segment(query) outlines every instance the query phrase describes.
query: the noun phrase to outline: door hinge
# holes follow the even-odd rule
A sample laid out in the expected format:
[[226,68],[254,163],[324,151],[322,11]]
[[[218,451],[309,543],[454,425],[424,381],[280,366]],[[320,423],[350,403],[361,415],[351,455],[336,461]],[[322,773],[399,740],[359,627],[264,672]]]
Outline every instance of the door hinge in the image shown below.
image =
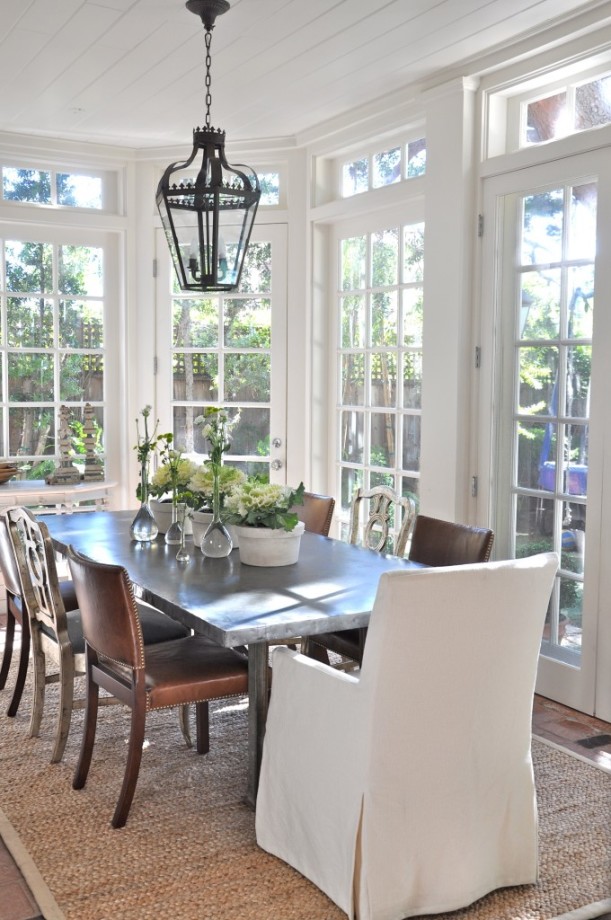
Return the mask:
[[154,258],[152,264],[152,274],[153,278],[157,278],[158,268],[158,263],[157,258]]
[[154,355],[153,360],[153,375],[156,376],[158,372],[158,357]]
[[478,493],[478,478],[476,475],[471,477],[471,497],[477,497]]
[[481,365],[481,347],[476,345],[475,349],[474,362],[475,369],[479,369]]
[[477,229],[478,234],[478,237],[483,237],[484,229],[484,215],[480,213],[478,216],[478,226],[477,224],[478,230]]

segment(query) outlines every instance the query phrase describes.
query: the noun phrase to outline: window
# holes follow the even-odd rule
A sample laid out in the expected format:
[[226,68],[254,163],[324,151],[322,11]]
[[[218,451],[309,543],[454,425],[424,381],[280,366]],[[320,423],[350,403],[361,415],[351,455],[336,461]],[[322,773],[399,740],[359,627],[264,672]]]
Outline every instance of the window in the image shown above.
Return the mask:
[[1,165],[2,176],[1,189],[2,200],[7,201],[56,207],[78,208],[100,210],[109,206],[104,204],[104,195],[109,193],[116,184],[116,176],[102,173],[74,172],[70,170],[52,170]]
[[226,464],[238,467],[249,475],[269,473],[272,351],[272,242],[250,240],[239,290],[233,293],[204,296],[187,294],[179,290],[172,274],[173,290],[171,298],[172,322],[172,377],[171,386],[174,436],[177,446],[192,456],[207,454],[208,446],[194,420],[209,406],[225,406],[231,415],[239,411],[240,419],[233,433],[231,451],[225,458]]
[[371,188],[376,189],[408,179],[424,175],[426,168],[426,138],[410,141],[403,145],[399,144],[382,151],[374,151],[371,156],[364,156],[341,164],[340,175],[341,195],[345,198],[367,191]]
[[54,470],[59,453],[59,418],[62,405],[69,409],[72,446],[76,454],[85,453],[83,425],[85,404],[90,403],[94,409],[97,446],[101,461],[104,453],[105,356],[104,296],[104,251],[101,246],[36,240],[31,238],[8,238],[0,240],[1,265],[0,294],[2,330],[0,352],[2,389],[0,403],[0,454],[17,459],[25,479],[41,479]]
[[261,191],[260,206],[278,206],[280,203],[280,176],[278,172],[258,173],[258,175]]
[[599,126],[611,123],[611,75],[579,83],[570,83],[560,91],[523,104],[526,118],[526,132],[522,142],[526,145],[536,144]]
[[[339,433],[337,452],[338,492],[341,496],[341,518],[346,521],[355,488],[388,485],[399,493],[417,499],[419,487],[422,359],[424,224],[418,223],[341,239],[339,265],[337,378],[339,382],[337,429]],[[344,523],[343,536],[348,534]]]

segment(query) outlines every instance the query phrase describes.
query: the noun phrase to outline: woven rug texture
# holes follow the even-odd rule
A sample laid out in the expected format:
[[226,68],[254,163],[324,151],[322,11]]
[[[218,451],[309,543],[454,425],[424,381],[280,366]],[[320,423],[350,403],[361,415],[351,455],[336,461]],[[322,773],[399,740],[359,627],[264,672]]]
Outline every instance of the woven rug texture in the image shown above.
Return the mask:
[[[52,685],[48,689],[41,738],[28,738],[29,690],[15,720],[0,714],[0,806],[68,920],[296,920],[339,920],[346,915],[295,870],[256,847],[253,812],[243,801],[246,785],[247,701],[224,701],[211,705],[211,751],[203,758],[184,746],[175,710],[150,713],[140,775],[127,827],[114,831],[109,825],[122,779],[130,717],[123,707],[104,708],[100,712],[93,763],[85,790],[75,792],[70,785],[79,750],[83,713],[76,711],[63,763],[49,763],[57,693]],[[611,897],[611,776],[564,753],[533,740],[540,818],[540,883],[493,892],[465,910],[437,916],[439,920],[549,920]],[[0,696],[2,709],[8,699],[8,688]]]

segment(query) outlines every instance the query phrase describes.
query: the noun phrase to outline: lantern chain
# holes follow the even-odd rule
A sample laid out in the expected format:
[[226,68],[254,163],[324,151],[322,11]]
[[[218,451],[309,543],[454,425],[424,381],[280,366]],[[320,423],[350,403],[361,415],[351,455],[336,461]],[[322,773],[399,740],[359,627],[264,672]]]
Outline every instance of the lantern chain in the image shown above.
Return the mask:
[[211,119],[210,112],[212,100],[211,93],[211,56],[210,51],[212,32],[207,28],[205,35],[206,53],[206,57],[205,61],[206,65],[206,76],[205,80],[206,94],[205,98],[206,104],[206,128],[209,129],[211,125]]

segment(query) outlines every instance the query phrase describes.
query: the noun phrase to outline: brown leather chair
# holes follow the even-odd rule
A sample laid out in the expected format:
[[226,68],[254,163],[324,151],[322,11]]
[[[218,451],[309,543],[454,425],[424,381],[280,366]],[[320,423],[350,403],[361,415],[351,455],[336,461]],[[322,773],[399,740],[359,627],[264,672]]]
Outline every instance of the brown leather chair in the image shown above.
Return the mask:
[[[46,524],[25,508],[16,507],[5,510],[4,515],[20,587],[20,594],[24,601],[31,642],[34,673],[34,691],[29,733],[32,737],[39,734],[43,715],[46,683],[59,682],[60,694],[54,745],[51,762],[61,761],[68,737],[73,708],[84,708],[84,699],[74,699],[74,676],[85,673],[85,649],[80,610],[76,608],[77,597],[75,587],[70,583],[73,600],[72,609],[66,610],[55,563],[55,554]],[[160,611],[147,604],[141,603],[142,634],[144,643],[160,643],[189,635],[187,629]],[[47,659],[54,662],[57,670],[47,674]],[[183,728],[186,743],[191,744],[187,729]],[[117,702],[106,699],[104,704]]]
[[[411,498],[398,496],[393,490],[385,486],[377,486],[367,490],[357,488],[351,504],[350,543],[355,545],[360,542],[374,551],[388,552],[392,551],[393,555],[402,556],[405,551],[410,529],[415,513],[415,504]],[[361,664],[367,629],[359,628],[327,633],[311,637],[301,643],[303,652],[312,658],[329,663],[329,650]],[[363,526],[361,520],[361,507],[367,507],[367,518]],[[401,515],[399,528],[395,528],[395,515]],[[396,533],[393,538],[394,528]]]
[[208,721],[208,700],[246,694],[248,690],[248,662],[232,650],[214,645],[202,636],[193,635],[152,646],[143,646],[141,624],[131,582],[125,569],[120,566],[95,563],[69,547],[68,560],[80,607],[86,647],[87,698],[81,751],[73,782],[74,789],[84,788],[91,763],[96,731],[100,686],[132,709],[131,728],[126,767],[122,787],[112,820],[112,827],[122,827],[126,822],[134,795],[140,768],[145,730],[146,713],[151,710],[195,703],[199,754],[209,750]]
[[304,492],[304,504],[294,508],[300,520],[304,523],[306,531],[326,536],[328,536],[332,520],[335,504],[335,499],[331,497],[311,492]]
[[[14,717],[17,713],[23,692],[28,669],[30,648],[30,632],[27,614],[24,614],[24,606],[21,591],[21,585],[5,511],[0,514],[0,570],[5,584],[7,617],[4,652],[0,669],[0,690],[5,687],[12,657],[16,624],[20,626],[21,632],[20,654],[17,675],[10,704],[7,710],[7,716]],[[58,585],[66,611],[75,610],[78,605],[71,580],[61,580]]]
[[414,525],[408,559],[430,566],[449,566],[483,562],[489,561],[494,540],[493,530],[443,520],[418,514]]
[[[418,514],[415,520],[408,556],[409,560],[433,567],[462,565],[489,561],[494,540],[493,530],[458,523],[450,522]],[[319,643],[319,637],[312,637],[310,644],[312,648],[311,656],[323,661],[328,659],[327,651],[330,650],[361,664],[367,632],[366,628],[325,634],[321,637],[323,641]]]

